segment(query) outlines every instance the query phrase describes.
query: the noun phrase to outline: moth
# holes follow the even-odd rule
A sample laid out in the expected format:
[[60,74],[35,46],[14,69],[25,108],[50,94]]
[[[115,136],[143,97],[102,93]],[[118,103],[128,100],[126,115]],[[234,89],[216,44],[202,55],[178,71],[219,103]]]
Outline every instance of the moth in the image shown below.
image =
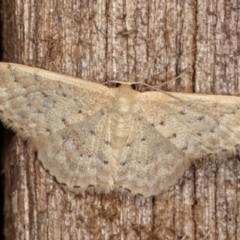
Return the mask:
[[137,92],[127,83],[122,83],[118,88],[109,88],[100,84],[40,69],[12,63],[0,63],[0,118],[5,125],[13,130],[21,137],[28,140],[38,153],[38,158],[42,163],[45,169],[69,190],[77,193],[93,187],[97,192],[108,192],[112,190],[129,191],[133,194],[139,194],[145,197],[156,195],[173,185],[183,175],[184,171],[193,161],[209,154],[220,153],[227,150],[233,152],[236,146],[240,144],[240,98],[232,96],[218,96],[212,95],[165,92]]

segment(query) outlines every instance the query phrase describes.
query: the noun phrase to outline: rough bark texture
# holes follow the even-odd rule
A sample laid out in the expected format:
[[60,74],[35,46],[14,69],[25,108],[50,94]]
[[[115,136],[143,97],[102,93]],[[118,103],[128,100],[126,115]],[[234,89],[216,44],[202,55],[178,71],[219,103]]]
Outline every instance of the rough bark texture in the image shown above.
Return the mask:
[[[227,0],[195,1],[191,0],[173,1],[118,0],[114,1],[78,0],[54,0],[25,1],[5,0],[3,12],[4,16],[4,56],[5,60],[42,68],[83,78],[92,81],[104,82],[109,81],[136,81],[155,85],[177,76],[189,66],[182,78],[168,84],[164,89],[173,91],[196,92],[234,95],[240,93],[240,59],[239,52],[240,46],[239,31],[240,6],[237,0]],[[17,137],[12,137],[5,145],[5,239],[164,239],[240,239],[240,195],[239,185],[240,171],[239,158],[220,158],[216,160],[205,159],[197,165],[190,168],[174,187],[156,197],[145,199],[113,193],[105,195],[85,195],[76,196],[63,190],[41,166],[37,160],[37,155]]]

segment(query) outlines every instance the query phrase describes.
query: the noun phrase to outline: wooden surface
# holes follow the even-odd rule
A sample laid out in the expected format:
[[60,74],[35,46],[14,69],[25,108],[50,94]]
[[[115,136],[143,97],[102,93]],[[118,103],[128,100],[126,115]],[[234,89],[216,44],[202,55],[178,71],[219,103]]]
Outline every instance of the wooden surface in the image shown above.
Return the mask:
[[[189,67],[181,78],[168,84],[162,89],[173,91],[239,95],[240,91],[239,21],[240,7],[238,1],[194,1],[190,0],[176,1],[92,1],[64,1],[60,0],[20,1],[9,0],[3,3],[4,27],[4,60],[19,63],[80,77],[87,80],[100,82],[117,81],[145,82],[152,86],[173,78]],[[105,195],[92,195],[88,194],[76,196],[61,189],[58,184],[41,166],[37,160],[37,154],[15,135],[5,142],[5,239],[158,239],[240,239],[239,188],[240,168],[239,157],[227,158],[223,156],[216,159],[200,159],[197,165],[190,168],[174,187],[156,197],[144,199],[113,193]]]

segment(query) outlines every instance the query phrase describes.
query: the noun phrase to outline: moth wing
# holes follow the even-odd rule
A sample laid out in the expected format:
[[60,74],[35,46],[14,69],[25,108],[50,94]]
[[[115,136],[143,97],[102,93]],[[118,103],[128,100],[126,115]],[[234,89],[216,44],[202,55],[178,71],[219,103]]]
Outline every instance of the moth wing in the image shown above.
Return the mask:
[[118,172],[116,180],[116,187],[119,189],[126,189],[130,190],[132,194],[140,194],[146,197],[158,194],[162,191],[171,186],[182,176],[185,169],[189,166],[189,162],[185,155],[167,138],[161,134],[158,130],[143,117],[136,116],[132,125],[132,128],[126,143],[123,148],[121,154],[121,160],[118,167]]
[[141,109],[140,116],[146,118],[149,123],[154,125],[155,128],[167,139],[173,143],[176,147],[190,158],[195,159],[213,153],[218,153],[225,150],[234,151],[236,145],[240,144],[240,125],[239,121],[240,117],[240,98],[231,96],[222,96],[194,94],[172,93],[147,92],[140,95],[138,101]]
[[6,125],[14,130],[23,138],[32,140],[36,147],[39,143],[40,136],[48,136],[69,126],[86,120],[86,118],[94,114],[107,106],[113,97],[113,92],[108,88],[99,84],[89,82],[76,78],[61,74],[17,64],[7,63],[0,63],[0,118]]
[[102,110],[87,118],[80,123],[74,124],[51,135],[47,138],[43,145],[38,148],[38,157],[44,166],[62,185],[66,185],[67,189],[77,193],[88,188],[93,188],[97,191],[103,192],[107,192],[113,189],[115,174],[116,176],[116,168],[113,157],[112,159],[112,150],[109,144],[108,109],[102,109]]

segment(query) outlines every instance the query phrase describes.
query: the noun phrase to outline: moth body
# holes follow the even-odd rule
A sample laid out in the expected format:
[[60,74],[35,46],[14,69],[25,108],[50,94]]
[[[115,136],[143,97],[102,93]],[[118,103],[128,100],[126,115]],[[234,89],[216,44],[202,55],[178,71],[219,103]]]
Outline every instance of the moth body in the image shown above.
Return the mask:
[[115,94],[113,102],[113,108],[111,109],[110,118],[110,145],[113,151],[115,159],[116,158],[119,162],[122,147],[126,144],[129,134],[133,125],[133,100],[136,95],[139,93],[132,89],[130,85],[127,85],[123,84],[119,87],[115,89]]

